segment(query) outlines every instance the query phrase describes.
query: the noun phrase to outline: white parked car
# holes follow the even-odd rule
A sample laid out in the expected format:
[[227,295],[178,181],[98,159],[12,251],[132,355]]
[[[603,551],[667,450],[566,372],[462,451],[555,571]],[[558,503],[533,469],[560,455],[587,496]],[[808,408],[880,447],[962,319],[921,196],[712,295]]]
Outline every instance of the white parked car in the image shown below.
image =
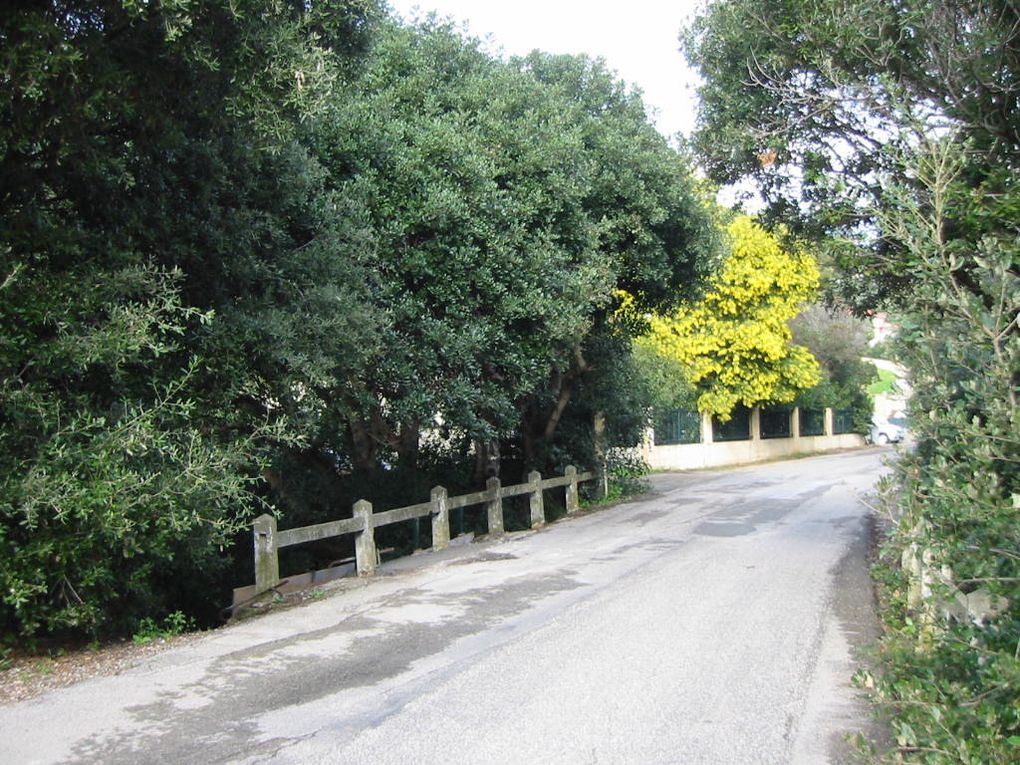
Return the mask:
[[870,442],[878,444],[901,443],[905,438],[907,433],[906,422],[905,418],[899,417],[893,417],[886,420],[877,420],[873,421],[870,433]]

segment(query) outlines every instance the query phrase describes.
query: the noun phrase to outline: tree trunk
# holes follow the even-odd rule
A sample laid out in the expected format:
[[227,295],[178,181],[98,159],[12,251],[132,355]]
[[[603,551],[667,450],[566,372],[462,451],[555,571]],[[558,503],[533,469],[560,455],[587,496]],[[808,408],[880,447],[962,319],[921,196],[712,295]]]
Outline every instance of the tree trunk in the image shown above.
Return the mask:
[[489,478],[500,477],[500,452],[499,441],[495,439],[488,440],[474,439],[475,460],[474,483],[479,486],[484,485]]
[[574,358],[570,368],[566,372],[554,371],[549,385],[556,400],[551,408],[544,411],[539,410],[535,407],[529,407],[524,417],[523,428],[523,447],[525,463],[525,476],[531,469],[539,469],[543,467],[536,464],[540,444],[549,441],[554,437],[559,424],[576,391],[577,384],[584,375],[594,369],[584,358],[579,346],[574,352]]
[[351,460],[356,471],[361,472],[367,472],[373,469],[377,463],[377,445],[370,433],[366,423],[359,419],[352,418],[348,424],[349,443]]
[[420,441],[420,423],[416,421],[402,422],[396,445],[399,466],[412,475],[417,472]]
[[542,430],[541,438],[544,440],[550,440],[555,434],[556,430],[564,412],[569,404],[572,398],[578,376],[568,375],[562,381],[554,406],[546,418],[545,424]]
[[538,438],[534,435],[532,418],[525,414],[522,429],[523,470],[521,475],[527,475],[530,471],[541,468],[537,463]]
[[605,430],[606,424],[604,412],[599,411],[594,414],[593,427],[598,490],[602,499],[608,495],[608,472],[607,468],[608,446]]

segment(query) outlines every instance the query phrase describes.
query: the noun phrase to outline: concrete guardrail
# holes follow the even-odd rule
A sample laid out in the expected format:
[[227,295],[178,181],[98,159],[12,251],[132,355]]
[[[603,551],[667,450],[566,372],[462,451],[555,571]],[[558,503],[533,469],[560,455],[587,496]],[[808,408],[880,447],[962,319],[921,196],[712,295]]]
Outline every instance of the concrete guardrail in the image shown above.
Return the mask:
[[502,487],[499,478],[490,478],[484,491],[449,497],[445,488],[440,485],[432,489],[430,501],[374,513],[371,502],[361,500],[354,504],[352,518],[278,531],[276,518],[267,514],[257,517],[253,528],[255,583],[255,595],[277,588],[280,583],[278,550],[282,548],[348,534],[355,534],[355,563],[358,576],[372,576],[377,564],[377,552],[374,529],[426,516],[432,519],[432,550],[445,549],[450,544],[449,510],[481,504],[487,505],[487,526],[489,535],[498,536],[504,534],[503,499],[526,494],[530,495],[530,519],[532,528],[538,528],[545,524],[543,490],[565,486],[565,505],[568,516],[579,510],[578,483],[596,478],[592,472],[579,473],[574,466],[567,466],[563,476],[545,479],[536,470],[529,473],[527,483]]

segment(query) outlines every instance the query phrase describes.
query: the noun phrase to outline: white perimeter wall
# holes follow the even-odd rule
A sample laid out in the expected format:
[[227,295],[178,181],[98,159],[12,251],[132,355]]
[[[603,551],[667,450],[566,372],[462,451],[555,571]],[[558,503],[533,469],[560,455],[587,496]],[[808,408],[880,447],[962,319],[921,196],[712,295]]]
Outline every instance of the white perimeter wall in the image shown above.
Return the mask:
[[642,456],[652,469],[669,470],[686,470],[743,464],[782,458],[788,456],[859,447],[865,446],[864,436],[857,434],[832,434],[833,419],[831,410],[826,410],[825,425],[825,436],[799,436],[798,417],[793,420],[792,437],[760,439],[759,413],[757,409],[751,411],[751,439],[739,441],[711,442],[711,421],[709,417],[702,417],[702,442],[693,444],[654,445],[654,434],[649,430],[640,449]]

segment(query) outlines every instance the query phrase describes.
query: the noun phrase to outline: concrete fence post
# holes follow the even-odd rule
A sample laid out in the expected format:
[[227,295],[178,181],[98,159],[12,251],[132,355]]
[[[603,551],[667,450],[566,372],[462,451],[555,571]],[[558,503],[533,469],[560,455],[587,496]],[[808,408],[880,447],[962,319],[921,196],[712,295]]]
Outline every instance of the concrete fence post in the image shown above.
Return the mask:
[[564,474],[571,482],[566,485],[566,494],[565,501],[567,514],[569,515],[577,512],[579,508],[579,502],[577,476],[577,471],[575,466],[571,465],[566,467]]
[[353,516],[361,521],[362,527],[356,534],[355,542],[356,568],[359,576],[370,576],[374,574],[378,557],[374,534],[374,530],[372,517],[373,513],[372,504],[365,500],[361,500],[354,504]]
[[501,480],[497,477],[492,477],[488,479],[486,486],[487,491],[492,492],[493,498],[488,502],[487,507],[488,532],[490,536],[500,536],[504,534],[503,508],[503,502],[501,488]]
[[654,428],[649,427],[644,430],[640,446],[641,450],[642,460],[651,465],[653,452],[655,444],[655,433]]
[[530,493],[529,497],[530,507],[530,520],[532,529],[537,529],[545,524],[544,505],[543,493],[541,485],[541,474],[537,471],[531,471],[528,475],[528,482],[530,486]]
[[830,407],[826,407],[824,410],[824,422],[823,431],[824,435],[830,437],[834,435],[835,431],[835,415],[834,410]]
[[432,504],[432,550],[437,551],[449,547],[450,537],[448,499],[448,493],[446,487],[436,486],[431,491],[430,500]]
[[714,442],[713,419],[711,412],[700,412],[701,424],[700,431],[701,439],[701,443],[706,444],[710,444]]
[[264,514],[255,519],[253,526],[255,578],[256,592],[258,594],[275,588],[279,583],[279,566],[277,540],[277,520],[268,514]]

